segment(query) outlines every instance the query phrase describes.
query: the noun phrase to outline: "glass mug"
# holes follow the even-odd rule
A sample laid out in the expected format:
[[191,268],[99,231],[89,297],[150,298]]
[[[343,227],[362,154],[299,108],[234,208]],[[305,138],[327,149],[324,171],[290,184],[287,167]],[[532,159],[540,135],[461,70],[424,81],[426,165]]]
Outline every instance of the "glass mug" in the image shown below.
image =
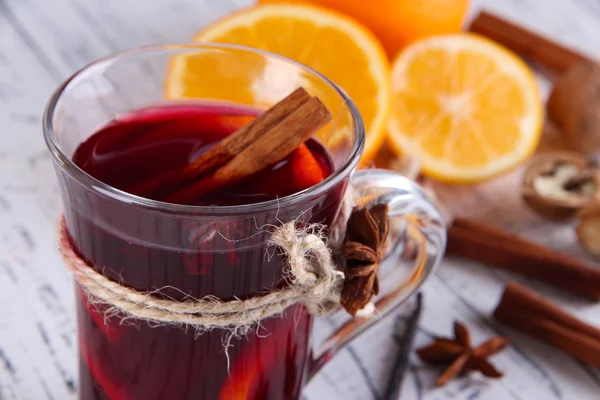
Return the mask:
[[[147,291],[176,300],[212,295],[222,299],[247,298],[286,286],[283,256],[268,249],[269,229],[258,229],[298,219],[304,222],[330,225],[339,212],[349,183],[353,186],[357,204],[389,203],[392,229],[388,254],[393,261],[394,286],[376,302],[378,316],[386,314],[412,294],[438,264],[445,246],[445,230],[439,213],[416,184],[392,172],[374,169],[355,172],[365,141],[364,124],[354,103],[336,84],[314,70],[286,58],[255,49],[220,43],[138,48],[94,62],[71,77],[51,97],[44,116],[44,134],[57,170],[68,231],[74,248],[98,273],[136,290]],[[75,149],[101,126],[122,114],[151,105],[191,100],[184,90],[165,90],[165,82],[182,60],[194,63],[200,72],[193,77],[197,97],[265,109],[301,85],[321,99],[333,114],[334,120],[317,134],[336,168],[326,180],[301,192],[272,201],[236,206],[189,206],[165,203],[132,195],[92,178],[70,161]],[[104,315],[102,308],[90,304],[76,283],[80,370],[80,400],[229,399],[298,399],[303,385],[342,347],[378,320],[363,316],[350,321],[328,339],[317,353],[310,350],[310,336],[313,318],[301,304],[287,308],[280,316],[265,319],[249,334],[224,343],[225,332],[217,329],[201,333],[178,326],[151,325],[144,321]],[[227,232],[228,241],[213,233]],[[391,284],[392,277],[382,280],[383,286]]]

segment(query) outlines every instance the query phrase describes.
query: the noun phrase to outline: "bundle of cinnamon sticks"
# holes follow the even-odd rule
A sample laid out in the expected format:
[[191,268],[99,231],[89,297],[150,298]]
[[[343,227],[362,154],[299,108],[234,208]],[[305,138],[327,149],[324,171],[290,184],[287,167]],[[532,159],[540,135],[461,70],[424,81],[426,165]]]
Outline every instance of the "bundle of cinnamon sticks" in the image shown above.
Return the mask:
[[174,203],[183,202],[187,199],[204,195],[208,193],[239,182],[255,173],[259,172],[285,158],[331,120],[331,114],[319,99],[310,95],[304,88],[298,88],[284,99],[260,115],[250,123],[228,136],[207,152],[203,154],[192,163],[180,170],[170,171],[131,189],[132,194]]
[[[485,224],[463,218],[457,218],[449,228],[447,253],[464,257],[544,282],[578,295],[595,300],[600,300],[600,270],[575,259],[521,238],[513,234]],[[509,282],[506,286],[503,296],[494,313],[494,317],[500,322],[510,327],[528,334],[548,343],[580,360],[600,368],[600,330],[577,319],[534,292],[514,282]]]

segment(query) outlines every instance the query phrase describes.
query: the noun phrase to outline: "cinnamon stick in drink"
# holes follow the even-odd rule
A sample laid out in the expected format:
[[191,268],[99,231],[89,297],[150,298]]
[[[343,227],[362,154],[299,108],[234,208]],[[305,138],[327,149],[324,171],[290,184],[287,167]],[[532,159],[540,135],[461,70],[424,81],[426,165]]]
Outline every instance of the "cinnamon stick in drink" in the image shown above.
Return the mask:
[[158,190],[167,193],[171,189],[183,186],[217,169],[228,162],[264,134],[282,121],[311,98],[309,94],[304,88],[300,87],[269,109],[261,114],[249,124],[244,126],[228,136],[185,168],[181,170],[170,171],[131,189],[132,193],[140,196],[149,197]]
[[[236,183],[282,160],[331,120],[331,115],[323,103],[316,96],[307,101],[274,126],[268,129],[263,127],[269,119],[259,122],[256,128],[265,132],[236,155],[228,162],[210,174],[191,183],[166,197],[164,201],[176,203],[194,196],[198,197],[208,193]],[[239,143],[233,143],[234,147]]]
[[494,312],[494,318],[505,325],[528,334],[546,342],[582,361],[596,367],[600,367],[600,329],[590,325],[574,317],[536,293],[514,282],[509,282],[506,286],[500,302]]
[[574,258],[568,257],[555,251],[521,238],[513,234],[488,225],[463,218],[457,218],[449,228],[448,235],[447,254],[463,257],[527,276],[584,297],[600,301],[600,269],[592,267]]
[[284,99],[260,115],[253,121],[225,138],[210,150],[199,157],[196,161],[185,168],[183,172],[186,177],[193,179],[215,170],[220,166],[226,163],[276,126],[305,103],[312,98],[304,88],[300,87],[293,92]]

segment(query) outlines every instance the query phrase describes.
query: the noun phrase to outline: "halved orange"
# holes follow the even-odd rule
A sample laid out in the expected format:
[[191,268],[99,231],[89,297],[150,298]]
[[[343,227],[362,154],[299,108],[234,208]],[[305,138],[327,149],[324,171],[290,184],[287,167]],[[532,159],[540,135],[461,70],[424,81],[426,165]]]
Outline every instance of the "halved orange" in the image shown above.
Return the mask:
[[[199,33],[193,40],[204,42],[218,42],[244,45],[265,50],[285,56],[316,69],[343,88],[357,105],[366,125],[367,138],[363,161],[373,157],[385,138],[385,126],[390,104],[391,94],[389,83],[389,64],[382,46],[370,31],[351,18],[335,12],[311,6],[289,5],[267,5],[241,10],[214,23]],[[196,54],[192,56],[177,56],[171,66],[167,84],[167,97],[178,99],[199,98],[228,98],[247,104],[269,104],[279,100],[300,85],[320,97],[335,117],[342,104],[339,99],[318,89],[315,82],[284,71],[274,63],[266,62],[257,69],[256,59],[246,61],[243,56],[233,58],[226,67],[229,74],[236,76],[235,84],[225,86],[200,79],[204,71],[221,67],[226,60]],[[349,121],[340,121],[339,132],[343,132],[344,124],[348,125]],[[254,67],[249,70],[250,61]]]
[[400,153],[410,154],[420,159],[424,173],[440,180],[461,183],[477,182],[491,178],[508,170],[521,163],[533,153],[540,139],[543,119],[543,105],[534,75],[524,62],[512,52],[485,38],[472,34],[465,33],[434,37],[417,42],[404,50],[395,61],[392,70],[393,107],[388,126],[390,143]]

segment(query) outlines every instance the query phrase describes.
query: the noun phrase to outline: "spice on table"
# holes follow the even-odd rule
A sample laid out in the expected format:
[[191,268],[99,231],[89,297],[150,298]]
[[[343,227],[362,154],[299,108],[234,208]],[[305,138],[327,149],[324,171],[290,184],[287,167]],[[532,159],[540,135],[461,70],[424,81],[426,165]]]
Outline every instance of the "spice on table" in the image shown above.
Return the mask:
[[583,209],[578,214],[579,223],[576,229],[578,239],[583,248],[591,254],[597,257],[600,257],[600,200],[596,200],[591,202]]
[[558,221],[568,219],[575,216],[575,214],[594,198],[598,190],[598,178],[599,174],[598,167],[585,156],[581,154],[568,152],[550,152],[534,158],[525,171],[522,187],[522,195],[525,202],[535,211],[545,218]]
[[600,297],[600,269],[594,268],[581,261],[521,238],[513,234],[482,223],[463,218],[456,218],[448,230],[447,254],[463,257],[523,275],[568,291],[572,293],[598,301]]
[[393,368],[389,378],[383,400],[398,400],[401,389],[403,378],[409,359],[410,352],[418,325],[422,310],[422,293],[419,292],[416,297],[416,303],[414,309],[408,317],[405,327],[402,327],[402,333],[398,332],[395,336],[396,340],[401,343],[400,348],[394,362]]
[[497,370],[488,360],[488,358],[504,349],[509,343],[511,339],[504,337],[494,337],[488,340],[476,347],[472,349],[470,334],[466,326],[455,320],[454,327],[454,339],[438,338],[431,344],[416,350],[422,361],[434,365],[449,365],[437,379],[436,386],[443,386],[457,376],[473,371],[480,371],[484,376],[492,378],[499,378],[503,376],[503,373]]
[[600,367],[600,329],[590,325],[574,317],[531,290],[514,282],[509,282],[506,286],[500,302],[494,312],[494,318],[505,325],[533,336],[548,343],[557,348],[584,362],[596,367]]
[[561,46],[554,42],[528,30],[487,12],[483,11],[473,19],[469,27],[469,31],[483,35],[509,48],[534,62],[536,62],[558,73],[564,72],[576,65],[589,59],[585,56],[571,49]]
[[379,264],[385,252],[387,238],[389,231],[388,206],[384,203],[367,208],[356,208],[352,213],[348,221],[346,235],[342,248],[342,254],[346,261],[346,277],[341,295],[341,304],[352,316],[365,307],[379,292],[379,281],[378,276]]

